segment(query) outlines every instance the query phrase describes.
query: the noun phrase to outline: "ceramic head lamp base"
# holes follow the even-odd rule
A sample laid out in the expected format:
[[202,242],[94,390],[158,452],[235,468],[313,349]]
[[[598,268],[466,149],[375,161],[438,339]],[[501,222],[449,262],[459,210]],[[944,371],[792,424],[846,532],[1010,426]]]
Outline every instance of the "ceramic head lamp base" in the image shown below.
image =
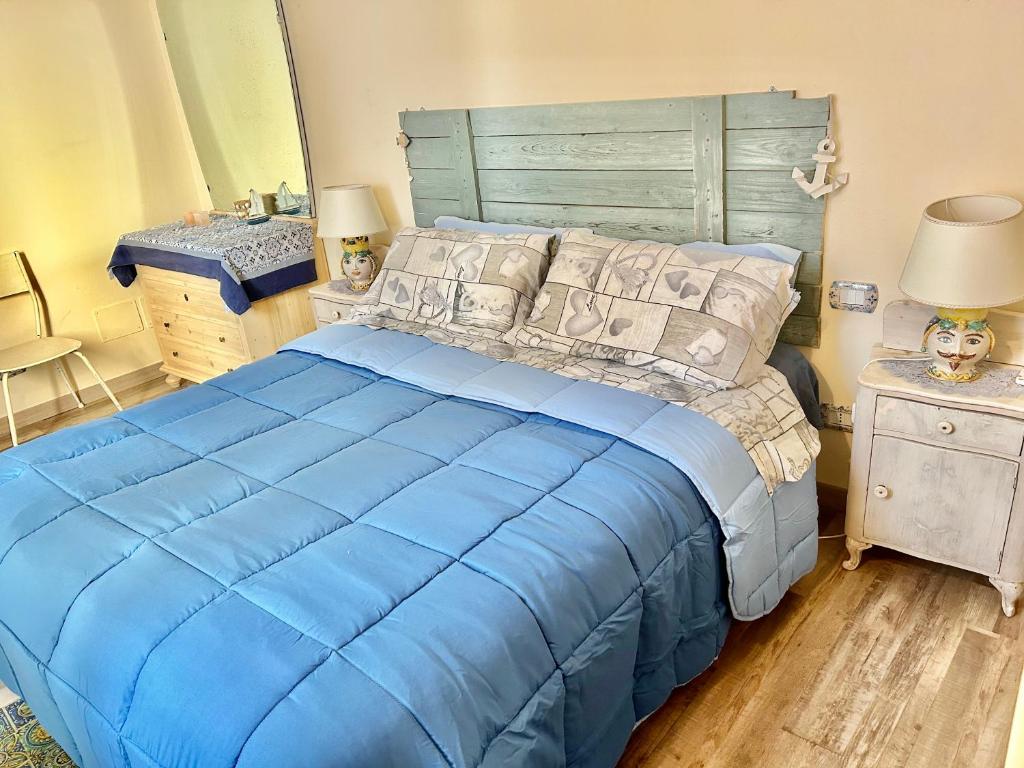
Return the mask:
[[932,377],[943,381],[956,382],[967,382],[976,380],[983,373],[976,368],[976,364],[987,357],[995,343],[994,334],[987,322],[988,309],[955,309],[939,308],[924,332],[921,351],[929,354],[932,360],[927,372]]
[[342,269],[353,291],[362,292],[367,291],[376,276],[379,265],[369,245],[367,236],[342,238]]

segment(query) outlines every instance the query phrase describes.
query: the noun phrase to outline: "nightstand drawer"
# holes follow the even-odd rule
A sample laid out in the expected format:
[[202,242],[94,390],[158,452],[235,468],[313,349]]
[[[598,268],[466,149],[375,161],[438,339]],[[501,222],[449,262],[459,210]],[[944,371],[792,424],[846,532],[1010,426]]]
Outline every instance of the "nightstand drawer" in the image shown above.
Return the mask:
[[1024,421],[978,412],[943,407],[885,396],[879,396],[876,401],[875,430],[896,432],[952,445],[1015,455],[1020,455],[1024,437]]
[[329,324],[347,318],[351,309],[351,305],[343,303],[329,301],[321,298],[313,297],[312,302],[315,317],[319,323]]
[[869,540],[919,555],[990,574],[998,573],[1015,488],[1018,464],[1009,460],[938,447],[886,436],[876,436],[872,445],[864,523],[864,536]]

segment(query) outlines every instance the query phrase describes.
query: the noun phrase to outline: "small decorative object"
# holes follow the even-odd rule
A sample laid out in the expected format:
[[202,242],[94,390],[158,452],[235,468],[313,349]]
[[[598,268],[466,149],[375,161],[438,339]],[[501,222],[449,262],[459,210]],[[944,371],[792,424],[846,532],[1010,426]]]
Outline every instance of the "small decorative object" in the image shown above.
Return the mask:
[[299,199],[291,193],[285,181],[281,181],[276,194],[276,208],[279,213],[289,215],[298,213],[301,207]]
[[970,195],[944,199],[931,204],[925,210],[899,283],[902,291],[914,300],[937,307],[937,313],[924,330],[921,347],[932,359],[927,373],[936,379],[953,382],[973,381],[983,373],[974,367],[990,353],[996,337],[987,323],[988,308],[1013,303],[1024,298],[1024,207],[1017,199],[996,195]]
[[270,216],[265,209],[262,195],[251,188],[250,193],[248,214],[245,219],[246,223],[251,224],[263,223],[269,220]]
[[249,214],[250,204],[250,199],[242,199],[234,202],[234,210],[237,217],[241,220],[246,220]]
[[186,226],[208,226],[211,222],[210,214],[206,211],[189,211],[184,214],[183,221]]
[[829,136],[818,143],[817,151],[812,157],[816,162],[815,172],[812,181],[807,181],[805,174],[800,168],[793,167],[792,177],[802,189],[814,199],[818,198],[843,186],[848,182],[849,174],[843,173],[833,177],[829,175],[829,165],[837,160],[835,155],[836,145],[835,140]]
[[871,313],[877,308],[879,297],[877,285],[870,283],[841,280],[832,282],[829,292],[829,305],[835,309]]
[[927,371],[932,377],[946,381],[960,382],[973,381],[981,375],[981,371],[975,368],[976,363],[988,356],[995,342],[995,336],[986,319],[988,309],[962,309],[954,310],[939,308],[924,332],[921,351],[929,354],[933,361]]
[[379,266],[374,255],[370,249],[368,237],[348,237],[341,240],[343,252],[342,263],[342,269],[353,291],[364,292],[369,288],[377,274]]
[[320,210],[317,235],[322,238],[342,238],[342,269],[353,291],[364,292],[369,288],[377,274],[380,266],[369,245],[368,235],[387,229],[386,225],[371,188],[367,185],[342,185],[321,189]]

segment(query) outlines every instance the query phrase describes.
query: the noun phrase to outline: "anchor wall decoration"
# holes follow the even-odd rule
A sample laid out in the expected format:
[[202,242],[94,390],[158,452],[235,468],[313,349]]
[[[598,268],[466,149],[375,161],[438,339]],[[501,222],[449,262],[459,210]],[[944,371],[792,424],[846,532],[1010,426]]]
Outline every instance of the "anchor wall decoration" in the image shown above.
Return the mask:
[[792,172],[792,177],[802,189],[814,199],[834,191],[848,183],[849,173],[843,173],[836,176],[830,176],[828,172],[830,164],[836,161],[835,151],[836,147],[835,140],[829,136],[818,143],[816,153],[812,156],[816,163],[813,179],[808,181],[803,171],[795,167]]

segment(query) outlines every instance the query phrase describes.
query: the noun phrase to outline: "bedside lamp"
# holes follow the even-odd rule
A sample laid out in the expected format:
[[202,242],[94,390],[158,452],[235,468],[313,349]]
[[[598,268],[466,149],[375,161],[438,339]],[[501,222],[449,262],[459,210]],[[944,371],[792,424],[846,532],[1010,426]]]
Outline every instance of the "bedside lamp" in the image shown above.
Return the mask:
[[1024,204],[1013,198],[995,195],[969,195],[940,200],[929,205],[925,210],[899,282],[900,289],[909,297],[921,303],[936,306],[937,312],[924,331],[921,352],[928,352],[932,360],[927,372],[936,379],[954,382],[974,381],[982,374],[974,366],[989,353],[996,339],[987,322],[988,308],[1013,303],[1024,298]]
[[369,185],[341,185],[322,188],[319,202],[317,235],[321,238],[341,238],[343,252],[342,269],[353,291],[364,292],[369,288],[380,267],[369,246],[368,235],[388,229],[385,221]]

